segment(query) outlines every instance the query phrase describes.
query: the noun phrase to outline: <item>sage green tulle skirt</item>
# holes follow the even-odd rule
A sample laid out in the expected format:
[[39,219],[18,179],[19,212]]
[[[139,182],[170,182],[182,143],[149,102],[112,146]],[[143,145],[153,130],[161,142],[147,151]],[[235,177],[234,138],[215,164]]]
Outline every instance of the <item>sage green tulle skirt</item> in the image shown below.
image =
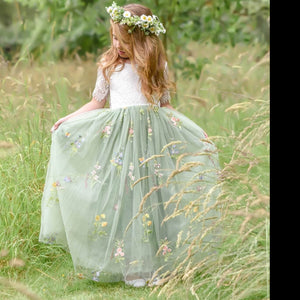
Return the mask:
[[[201,232],[205,232],[219,216],[214,207],[218,193],[216,187],[218,179],[218,158],[217,149],[200,127],[182,114],[171,109],[146,106],[133,106],[125,108],[96,110],[82,114],[65,122],[53,133],[50,158],[42,202],[40,242],[63,245],[70,252],[76,272],[97,281],[111,282],[125,280],[130,277],[149,279],[173,270],[186,256],[183,252]],[[213,235],[206,234],[201,243],[213,244],[215,240]]]

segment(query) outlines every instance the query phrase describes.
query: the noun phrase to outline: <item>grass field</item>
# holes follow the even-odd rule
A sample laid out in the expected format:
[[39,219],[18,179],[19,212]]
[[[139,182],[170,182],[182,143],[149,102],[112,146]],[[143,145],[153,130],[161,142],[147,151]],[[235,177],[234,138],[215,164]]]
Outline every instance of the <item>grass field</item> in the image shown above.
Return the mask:
[[178,78],[176,109],[185,114],[203,128],[218,146],[222,171],[223,192],[220,198],[223,209],[221,223],[224,240],[216,259],[196,268],[187,265],[184,274],[178,274],[162,288],[153,290],[149,288],[135,289],[121,283],[111,284],[101,284],[82,279],[74,272],[69,254],[58,247],[38,243],[40,220],[40,204],[51,142],[50,128],[57,119],[80,107],[90,99],[96,77],[95,58],[69,60],[39,64],[30,60],[19,61],[15,66],[0,59],[0,208],[0,299],[7,299],[162,299],[217,299],[269,299],[269,293],[269,56],[260,47],[239,45],[234,48],[209,44],[190,46],[191,57],[206,57],[209,62],[205,66],[199,79]]

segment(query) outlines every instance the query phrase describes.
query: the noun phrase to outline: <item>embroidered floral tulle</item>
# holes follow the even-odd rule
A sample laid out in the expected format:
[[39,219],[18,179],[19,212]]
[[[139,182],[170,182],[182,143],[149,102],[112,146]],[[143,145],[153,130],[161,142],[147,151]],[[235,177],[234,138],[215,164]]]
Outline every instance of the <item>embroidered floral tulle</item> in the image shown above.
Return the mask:
[[[81,114],[66,121],[53,133],[50,158],[42,201],[41,227],[39,240],[44,243],[61,245],[69,250],[76,272],[79,276],[105,282],[125,281],[129,278],[142,278],[147,280],[169,273],[187,257],[187,247],[193,244],[195,236],[202,235],[201,243],[193,246],[197,254],[193,256],[194,263],[213,252],[217,239],[210,229],[219,216],[215,209],[216,198],[218,193],[215,187],[218,180],[218,156],[216,148],[203,129],[181,113],[166,107],[150,106],[140,90],[139,79],[130,64],[126,64],[123,69],[112,74],[109,87],[105,82],[102,71],[98,71],[98,77],[93,95],[96,100],[101,101],[110,95],[110,108],[98,109]],[[169,96],[167,92],[161,101],[167,101]]]

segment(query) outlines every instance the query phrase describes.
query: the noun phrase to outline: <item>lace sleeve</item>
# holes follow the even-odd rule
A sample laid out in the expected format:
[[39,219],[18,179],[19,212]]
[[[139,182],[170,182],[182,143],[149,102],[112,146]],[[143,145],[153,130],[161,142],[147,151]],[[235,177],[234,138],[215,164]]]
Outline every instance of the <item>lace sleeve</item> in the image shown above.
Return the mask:
[[92,95],[94,99],[100,102],[103,100],[105,100],[108,94],[109,90],[109,85],[107,81],[105,79],[101,68],[98,68],[97,74],[97,78],[95,87],[93,92]]
[[[169,103],[171,96],[170,98],[170,94],[169,90],[165,90],[161,98],[160,99],[160,103],[163,104]],[[164,76],[167,80],[168,76],[168,70],[167,61],[165,64]]]

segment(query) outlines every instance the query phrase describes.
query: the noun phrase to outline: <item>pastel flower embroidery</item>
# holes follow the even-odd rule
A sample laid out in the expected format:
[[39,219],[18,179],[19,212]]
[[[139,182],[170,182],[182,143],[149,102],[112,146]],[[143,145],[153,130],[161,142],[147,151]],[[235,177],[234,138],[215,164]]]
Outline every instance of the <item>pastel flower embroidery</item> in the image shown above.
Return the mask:
[[133,137],[134,135],[134,129],[133,128],[129,128],[129,137]]
[[156,162],[154,165],[154,174],[159,177],[162,177],[163,175],[164,174],[160,173],[160,167],[161,165],[160,164]]
[[71,178],[69,176],[65,176],[67,177],[64,177],[64,182],[68,183],[72,182]]
[[119,256],[123,257],[124,255],[124,253],[121,247],[120,247],[118,248],[117,249],[115,255],[115,256]]
[[158,183],[161,184],[162,182],[163,172],[162,174],[160,167],[161,169],[161,165],[159,163],[155,161],[154,166],[154,174],[158,179]]
[[101,168],[101,167],[98,163],[93,167],[97,170],[100,170]]
[[106,218],[106,215],[102,213],[95,216],[94,229],[94,231],[92,233],[92,238],[95,239],[102,236],[107,235],[106,231],[104,231],[104,227],[107,227],[108,223],[109,222],[102,220]]
[[100,175],[99,177],[102,168],[99,164],[98,161],[94,167],[94,168],[91,172],[87,174],[86,181],[86,186],[87,188],[88,180],[91,180],[92,185],[96,184],[97,183],[101,183],[100,179]]
[[82,144],[85,140],[82,136],[79,136],[79,137],[74,143],[77,148],[80,148]]
[[124,153],[120,152],[119,153],[118,152],[114,158],[110,160],[111,164],[115,166],[119,172],[120,171],[121,171],[123,164],[123,154]]
[[163,256],[165,261],[167,261],[172,254],[172,250],[168,245],[169,242],[168,241],[166,237],[164,240],[161,240],[160,247],[161,253]]
[[143,163],[148,159],[146,158],[143,156],[144,157],[140,157],[139,160],[140,164],[139,167],[141,167],[145,168],[147,163]]
[[143,241],[145,242],[149,242],[149,236],[152,232],[152,221],[149,219],[150,217],[148,213],[147,213],[145,214],[144,214],[142,218],[142,222],[144,230],[143,235]]
[[108,122],[103,129],[101,133],[101,138],[107,138],[111,135],[112,131],[112,123],[110,122]]
[[61,187],[61,185],[59,181],[55,181],[57,182],[52,183],[52,185],[54,188]]
[[176,144],[173,144],[170,148],[170,154],[172,158],[176,158],[178,155],[179,154],[179,150]]
[[130,127],[128,131],[128,138],[130,139],[134,137],[134,133],[133,122],[131,121]]
[[180,120],[181,119],[179,119],[174,116],[171,118],[171,120],[174,126],[178,126],[180,123],[179,124]]
[[112,253],[113,256],[116,263],[122,263],[122,262],[125,258],[124,259],[125,254],[123,248],[124,250],[124,245],[123,241],[116,241],[115,244],[116,249],[114,253]]
[[79,148],[81,148],[82,145],[85,140],[85,138],[80,135],[79,135],[77,139],[73,142],[71,144],[72,150],[75,152],[77,152]]
[[[129,171],[128,176],[132,184],[134,182],[135,178],[134,174],[133,176],[134,166],[132,161],[129,166]],[[132,189],[132,185],[130,185],[131,190]]]
[[163,245],[162,254],[162,255],[166,255],[166,254],[171,252],[173,250],[166,245],[164,247]]
[[150,124],[150,119],[148,116],[147,120],[148,126],[148,139],[151,140],[152,133],[151,122]]

